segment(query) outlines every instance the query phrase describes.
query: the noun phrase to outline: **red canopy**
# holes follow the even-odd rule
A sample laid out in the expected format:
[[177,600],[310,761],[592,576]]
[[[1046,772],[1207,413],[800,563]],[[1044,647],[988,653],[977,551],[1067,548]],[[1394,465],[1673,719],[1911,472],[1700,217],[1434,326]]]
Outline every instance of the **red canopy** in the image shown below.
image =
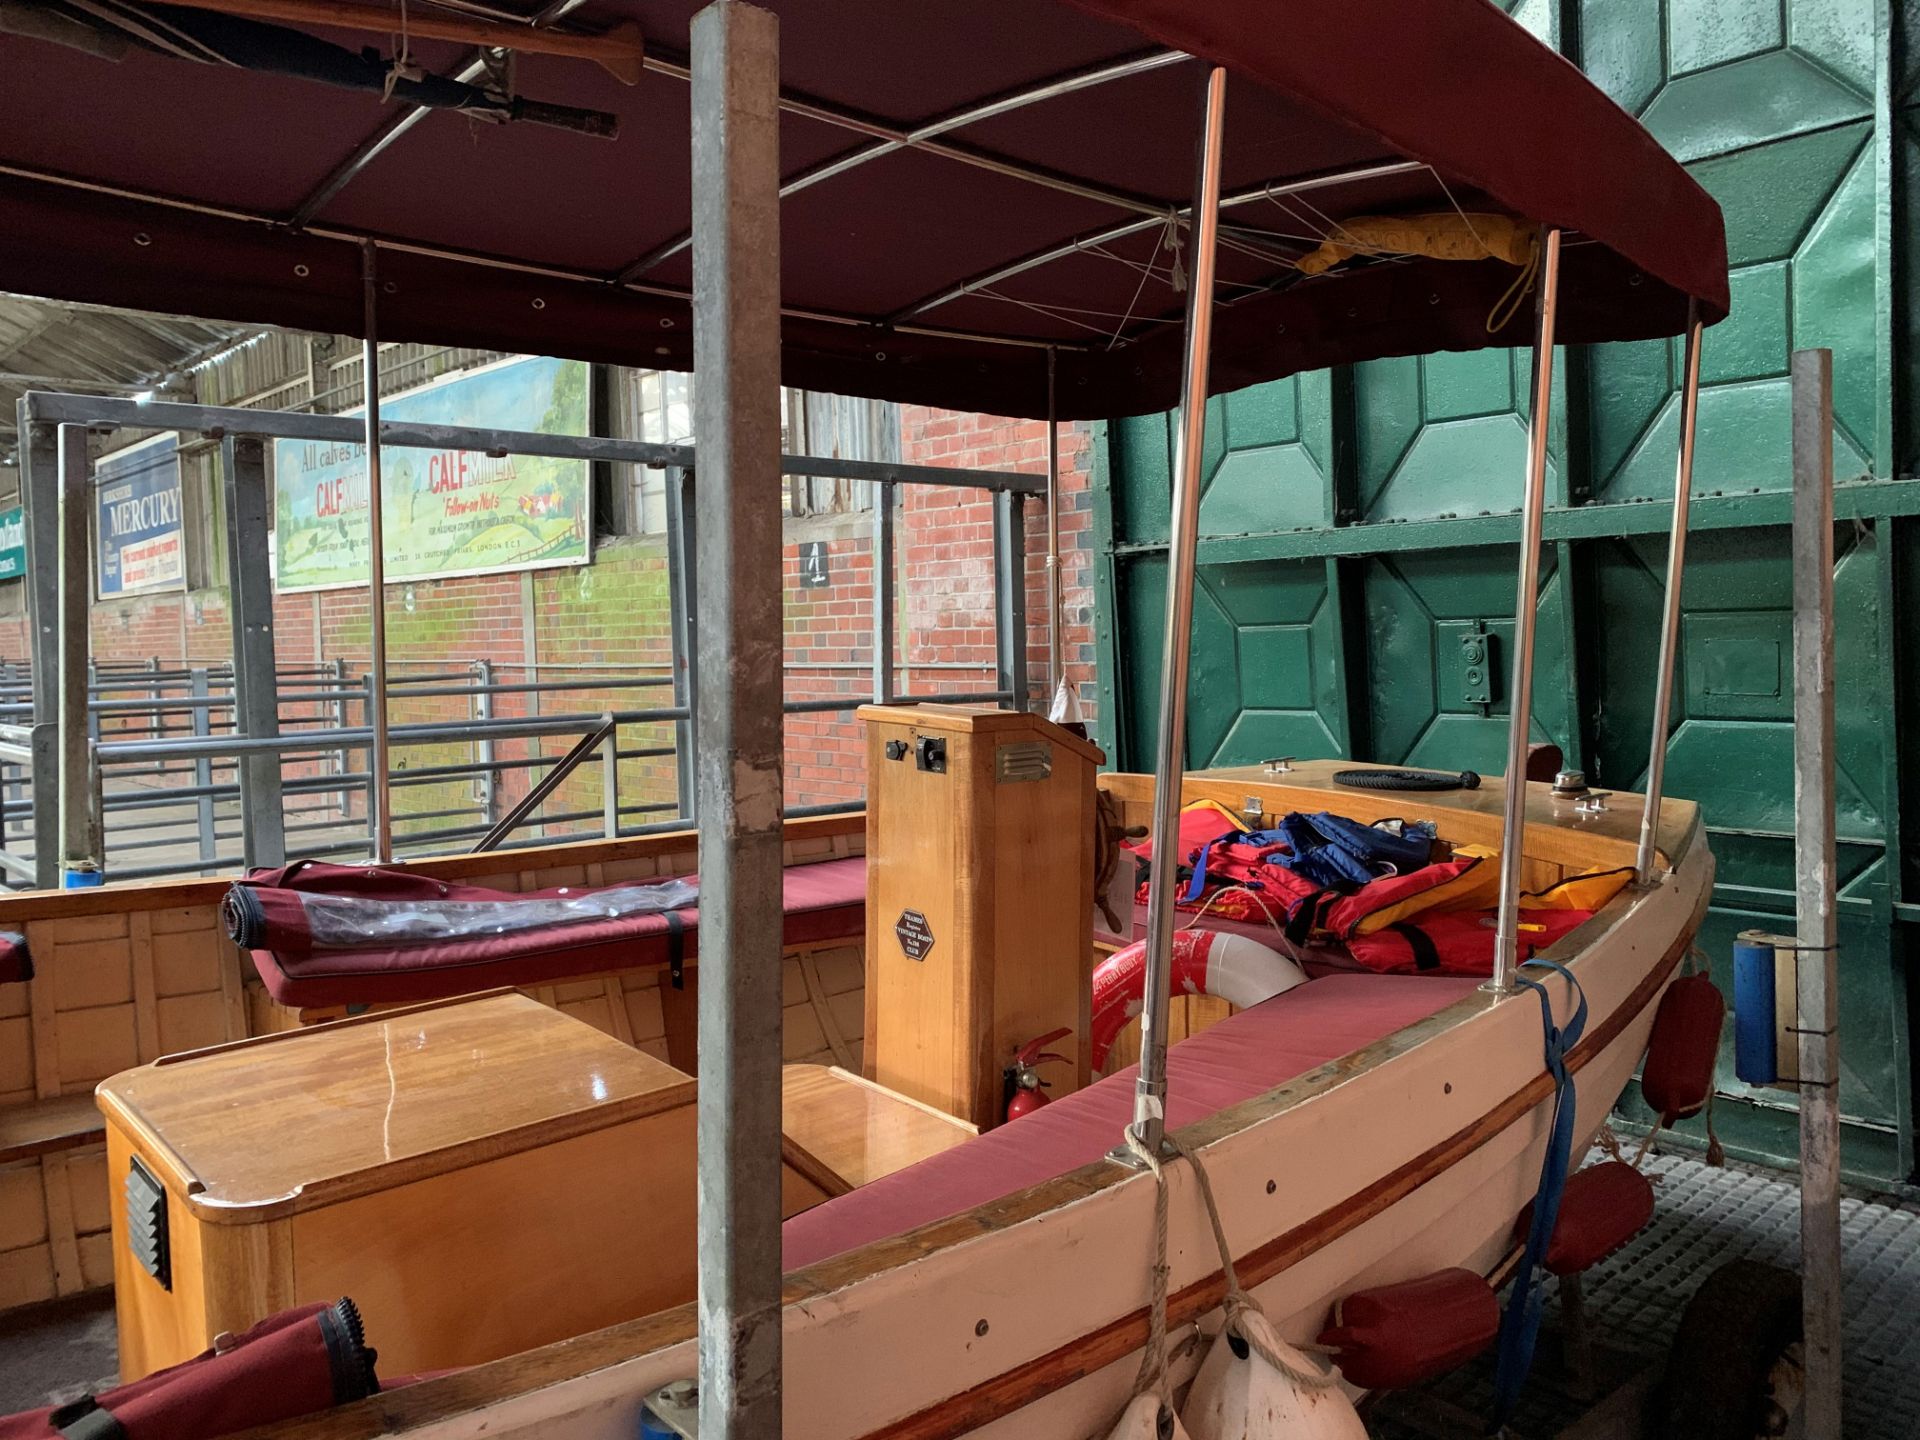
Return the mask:
[[[1289,265],[1346,217],[1380,211],[1498,209],[1567,229],[1559,336],[1584,343],[1677,333],[1692,299],[1711,324],[1729,305],[1719,208],[1630,116],[1485,0],[954,0],[772,0],[782,17],[783,169],[789,178],[872,152],[788,196],[782,208],[786,380],[801,387],[1012,414],[1045,414],[1045,347],[1057,347],[1061,418],[1144,412],[1177,400],[1183,298],[1170,281],[1191,189],[1201,65],[1172,50],[1229,67],[1222,244],[1211,383],[1222,391],[1337,361],[1526,342],[1528,308],[1490,335],[1486,321],[1516,272],[1500,261],[1378,260],[1306,279]],[[619,117],[613,142],[521,122],[498,127],[435,111],[358,167],[349,162],[405,108],[371,94],[139,50],[116,62],[45,40],[0,35],[0,289],[347,334],[360,328],[359,237],[382,240],[382,336],[667,368],[690,366],[689,103],[681,62],[692,5],[675,0],[587,0],[563,24],[589,32],[637,19],[651,68],[629,87],[587,60],[521,56],[516,93]],[[448,42],[414,42],[413,56],[431,72],[457,72],[473,52]],[[361,32],[312,31],[354,52],[382,38]],[[206,11],[143,7],[186,24]]]

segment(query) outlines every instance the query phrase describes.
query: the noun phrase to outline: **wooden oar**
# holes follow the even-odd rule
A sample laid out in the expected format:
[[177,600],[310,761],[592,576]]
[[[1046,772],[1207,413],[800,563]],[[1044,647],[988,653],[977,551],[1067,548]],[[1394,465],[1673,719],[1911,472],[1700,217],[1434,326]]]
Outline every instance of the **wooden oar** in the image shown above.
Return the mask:
[[[637,84],[643,70],[644,39],[637,21],[623,21],[602,34],[586,35],[504,23],[409,7],[403,28],[412,36],[466,43],[476,46],[591,60],[628,85]],[[402,30],[401,16],[396,9],[341,0],[169,0],[176,4],[249,18],[345,28],[392,34]]]

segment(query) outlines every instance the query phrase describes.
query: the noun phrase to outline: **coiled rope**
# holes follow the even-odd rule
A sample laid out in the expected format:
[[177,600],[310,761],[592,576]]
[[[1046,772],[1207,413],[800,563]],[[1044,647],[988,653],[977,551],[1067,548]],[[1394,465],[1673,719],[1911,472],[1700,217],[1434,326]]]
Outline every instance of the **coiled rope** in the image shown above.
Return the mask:
[[[1330,1389],[1339,1383],[1338,1371],[1330,1364],[1306,1369],[1265,1342],[1263,1328],[1242,1324],[1244,1315],[1261,1312],[1258,1301],[1241,1286],[1208,1174],[1198,1156],[1169,1133],[1162,1142],[1173,1158],[1189,1161],[1210,1221],[1226,1283],[1223,1334],[1256,1355],[1297,1384],[1310,1389]],[[1150,1270],[1151,1292],[1148,1339],[1134,1393],[1158,1395],[1164,1408],[1172,1409],[1167,1374],[1166,1313],[1169,1267],[1167,1261],[1168,1184],[1164,1157],[1149,1150],[1131,1125],[1124,1132],[1126,1147],[1154,1177],[1156,1183],[1154,1253]]]

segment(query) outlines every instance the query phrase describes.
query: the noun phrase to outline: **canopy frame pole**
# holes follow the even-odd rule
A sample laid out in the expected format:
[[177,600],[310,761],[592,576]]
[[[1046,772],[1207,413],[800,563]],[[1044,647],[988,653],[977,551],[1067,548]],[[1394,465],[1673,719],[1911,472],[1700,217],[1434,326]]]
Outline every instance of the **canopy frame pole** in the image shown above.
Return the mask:
[[363,292],[363,387],[368,496],[370,663],[368,693],[368,721],[371,732],[368,797],[370,842],[374,864],[385,864],[392,860],[392,824],[390,782],[382,467],[380,449],[380,426],[377,244],[371,239],[361,240]]
[[1681,616],[1681,604],[1696,436],[1702,329],[1697,302],[1690,300],[1683,367],[1679,448],[1666,572],[1663,617],[1646,785],[1636,860],[1636,881],[1642,888],[1655,883],[1656,850]]
[[1518,903],[1524,859],[1527,754],[1530,723],[1536,621],[1562,232],[1548,226],[1542,235],[1536,314],[1532,402],[1515,609],[1514,648],[1508,697],[1510,708],[1494,973],[1486,988],[1502,995],[1514,991],[1518,960]]
[[1060,502],[1059,437],[1057,402],[1057,350],[1050,346],[1047,351],[1047,517],[1045,570],[1046,574],[1048,614],[1048,701],[1049,707],[1064,678],[1062,623],[1063,619],[1059,509]]
[[1797,928],[1796,972],[1803,1310],[1806,1377],[1804,1430],[1809,1440],[1840,1440],[1842,1433],[1842,1247],[1839,1216],[1840,1152],[1836,877],[1833,553],[1832,351],[1796,350],[1790,360],[1793,481],[1791,549],[1793,590],[1794,810]]
[[704,980],[698,996],[698,1329],[701,1440],[779,1440],[782,1423],[781,1113],[783,775],[781,537],[779,106],[778,22],[774,14],[738,0],[716,0],[695,14],[691,28],[695,416],[698,476],[694,489],[696,564],[700,580],[695,733]]
[[1149,1154],[1159,1152],[1164,1136],[1167,1037],[1179,824],[1184,773],[1187,689],[1210,352],[1227,71],[1217,66],[1208,72],[1196,165],[1193,238],[1186,318],[1186,355],[1176,440],[1167,596],[1152,821],[1153,864],[1149,876],[1148,926],[1140,1048],[1132,1131]]

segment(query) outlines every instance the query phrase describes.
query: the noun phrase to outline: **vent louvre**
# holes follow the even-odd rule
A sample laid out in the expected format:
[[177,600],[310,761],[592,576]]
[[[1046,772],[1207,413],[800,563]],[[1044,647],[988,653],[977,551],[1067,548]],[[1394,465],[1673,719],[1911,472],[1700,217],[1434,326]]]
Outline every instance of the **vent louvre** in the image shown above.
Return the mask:
[[129,1250],[141,1267],[165,1289],[171,1289],[167,1199],[165,1189],[137,1158],[131,1158],[124,1188]]

